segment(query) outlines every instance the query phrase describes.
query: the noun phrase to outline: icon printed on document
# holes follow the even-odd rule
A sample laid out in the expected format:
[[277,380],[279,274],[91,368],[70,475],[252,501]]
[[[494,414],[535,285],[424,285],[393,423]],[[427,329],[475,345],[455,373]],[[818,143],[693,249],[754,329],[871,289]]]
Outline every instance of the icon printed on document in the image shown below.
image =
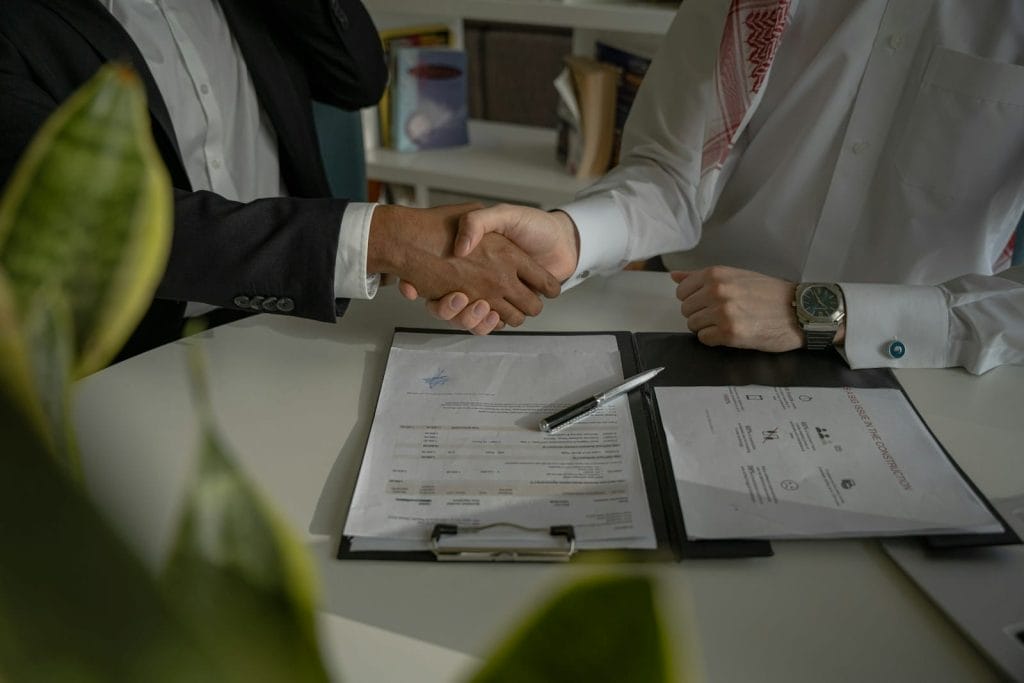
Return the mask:
[[846,489],[852,489],[855,485],[855,480],[848,478],[846,478],[841,480],[840,484],[841,488]]
[[787,491],[794,491],[799,489],[799,484],[793,480],[788,479],[784,480],[780,484],[781,488]]
[[765,442],[779,439],[779,428],[770,429],[762,430],[763,442]]
[[440,369],[436,374],[430,377],[422,378],[422,381],[432,390],[440,386],[443,386],[448,383],[449,377],[443,369]]

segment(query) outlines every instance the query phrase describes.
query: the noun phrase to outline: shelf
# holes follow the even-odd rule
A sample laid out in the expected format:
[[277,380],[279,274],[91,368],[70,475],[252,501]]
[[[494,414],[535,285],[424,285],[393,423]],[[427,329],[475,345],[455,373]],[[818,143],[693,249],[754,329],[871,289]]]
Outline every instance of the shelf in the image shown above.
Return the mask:
[[459,17],[467,19],[586,29],[617,31],[660,35],[666,33],[679,5],[670,3],[585,2],[575,3],[556,0],[436,0],[412,2],[408,0],[364,0],[364,4],[372,14],[391,13],[429,17]]
[[568,174],[555,160],[556,132],[551,129],[481,121],[470,121],[470,146],[402,153],[389,149],[374,149],[366,152],[367,178],[385,182],[398,183],[445,191],[534,204],[544,208],[550,208],[567,202],[592,181],[578,179]]

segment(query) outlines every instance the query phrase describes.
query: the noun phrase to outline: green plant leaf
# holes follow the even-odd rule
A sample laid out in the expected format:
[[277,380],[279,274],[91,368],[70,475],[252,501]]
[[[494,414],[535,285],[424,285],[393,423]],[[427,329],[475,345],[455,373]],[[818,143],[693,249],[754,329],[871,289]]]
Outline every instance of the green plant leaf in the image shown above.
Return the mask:
[[25,319],[39,292],[55,287],[62,292],[71,309],[75,342],[74,370],[78,377],[102,367],[118,350],[146,309],[164,268],[170,244],[172,204],[169,179],[151,137],[144,92],[138,77],[127,67],[109,64],[62,105],[41,128],[19,163],[0,204],[0,263],[9,273],[19,319]]
[[49,447],[14,384],[0,383],[0,433],[3,437],[0,461],[0,638],[0,679],[19,682],[140,681],[165,682],[222,680],[213,661],[205,656],[197,641],[167,607],[157,582],[118,538],[57,461],[49,455]]
[[192,349],[192,379],[202,426],[199,466],[189,489],[182,522],[163,580],[181,615],[196,629],[209,652],[220,661],[232,680],[327,681],[316,639],[314,608],[314,571],[304,548],[233,462],[215,429],[197,349]]
[[35,386],[27,344],[16,314],[14,301],[8,279],[2,267],[0,267],[0,387],[3,387],[14,405],[21,406],[26,420],[26,428],[32,428],[45,442],[48,446],[47,450],[52,450],[52,444],[49,440],[47,420],[42,408]]
[[61,291],[52,287],[36,293],[24,324],[25,336],[33,342],[29,361],[39,404],[45,419],[47,432],[56,458],[66,466],[75,479],[81,479],[81,474],[77,443],[70,418],[72,349],[73,337],[70,308]]
[[[54,288],[38,292],[35,299],[43,301],[32,306],[25,324],[21,325],[16,317],[13,299],[6,275],[0,267],[0,383],[24,410],[24,414],[46,446],[46,450],[65,466],[74,477],[80,478],[80,467],[76,442],[69,419],[70,403],[70,373],[71,352],[70,311],[60,292]],[[35,340],[31,354],[28,350],[27,339]]]
[[585,681],[589,683],[659,683],[669,680],[670,672],[664,633],[656,613],[650,580],[643,577],[593,577],[570,586],[535,614],[492,656],[472,679],[472,683],[500,683]]

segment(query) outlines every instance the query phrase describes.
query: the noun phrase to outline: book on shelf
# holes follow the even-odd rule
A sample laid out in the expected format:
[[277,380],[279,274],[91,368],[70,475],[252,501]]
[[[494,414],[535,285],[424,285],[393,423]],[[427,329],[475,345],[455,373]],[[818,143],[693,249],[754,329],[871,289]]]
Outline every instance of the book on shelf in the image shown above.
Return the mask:
[[559,95],[557,107],[558,123],[558,141],[556,155],[560,163],[571,173],[580,178],[598,176],[607,170],[611,156],[616,92],[619,75],[618,68],[581,55],[569,55],[565,58],[566,68],[555,81],[555,88]]
[[601,41],[595,41],[595,57],[600,62],[613,65],[619,69],[619,80],[617,88],[611,157],[608,168],[618,165],[621,146],[623,129],[634,100],[651,61],[651,57]]
[[379,34],[382,42],[384,54],[388,62],[390,75],[389,83],[377,105],[378,121],[377,127],[380,147],[392,147],[393,143],[391,138],[392,128],[391,118],[392,100],[392,92],[395,82],[394,55],[398,48],[410,46],[447,46],[451,44],[451,32],[447,24],[428,24],[416,26],[379,30]]
[[447,48],[401,47],[395,51],[391,119],[392,127],[391,138],[397,151],[408,151],[464,145],[468,143],[467,58],[465,51]]

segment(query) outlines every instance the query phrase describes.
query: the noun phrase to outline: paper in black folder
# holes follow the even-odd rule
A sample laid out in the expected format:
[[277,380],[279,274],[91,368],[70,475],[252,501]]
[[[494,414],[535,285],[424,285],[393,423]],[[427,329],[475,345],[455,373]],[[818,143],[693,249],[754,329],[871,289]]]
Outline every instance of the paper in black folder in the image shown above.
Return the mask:
[[[798,511],[813,487],[823,488],[832,501],[817,508],[856,508],[856,497],[880,484],[859,472],[859,483],[826,457],[824,449],[815,454],[812,439],[849,443],[848,426],[822,436],[802,416],[801,396],[822,402],[833,389],[843,401],[863,390],[894,390],[915,420],[920,423],[890,371],[849,371],[834,354],[797,352],[775,355],[703,347],[688,334],[572,333],[509,333],[480,337],[444,331],[396,330],[369,437],[344,531],[339,558],[518,560],[566,559],[580,551],[624,551],[634,558],[770,555],[768,538],[833,535],[877,535],[880,530],[855,517],[837,534],[801,527]],[[937,534],[982,544],[1015,540],[921,424],[915,436],[937,450],[936,467],[949,469],[967,501],[968,517],[903,528],[885,519],[884,534]],[[598,413],[557,435],[541,433],[539,419],[649,367],[667,367],[652,385],[602,407]],[[743,500],[755,502],[754,516],[763,517],[767,508],[783,509],[796,525],[772,528],[750,540],[729,532],[729,516],[741,520],[752,512]],[[824,463],[813,476],[797,479],[770,459],[784,437]],[[755,396],[784,405],[790,424],[767,426],[753,420]],[[700,478],[710,472],[722,491],[709,491]],[[717,449],[711,470],[705,465],[708,447]],[[876,403],[857,399],[862,412],[876,409]],[[820,518],[820,510],[809,506],[807,515]],[[761,449],[758,440],[780,441]],[[920,486],[913,471],[902,475]]]

